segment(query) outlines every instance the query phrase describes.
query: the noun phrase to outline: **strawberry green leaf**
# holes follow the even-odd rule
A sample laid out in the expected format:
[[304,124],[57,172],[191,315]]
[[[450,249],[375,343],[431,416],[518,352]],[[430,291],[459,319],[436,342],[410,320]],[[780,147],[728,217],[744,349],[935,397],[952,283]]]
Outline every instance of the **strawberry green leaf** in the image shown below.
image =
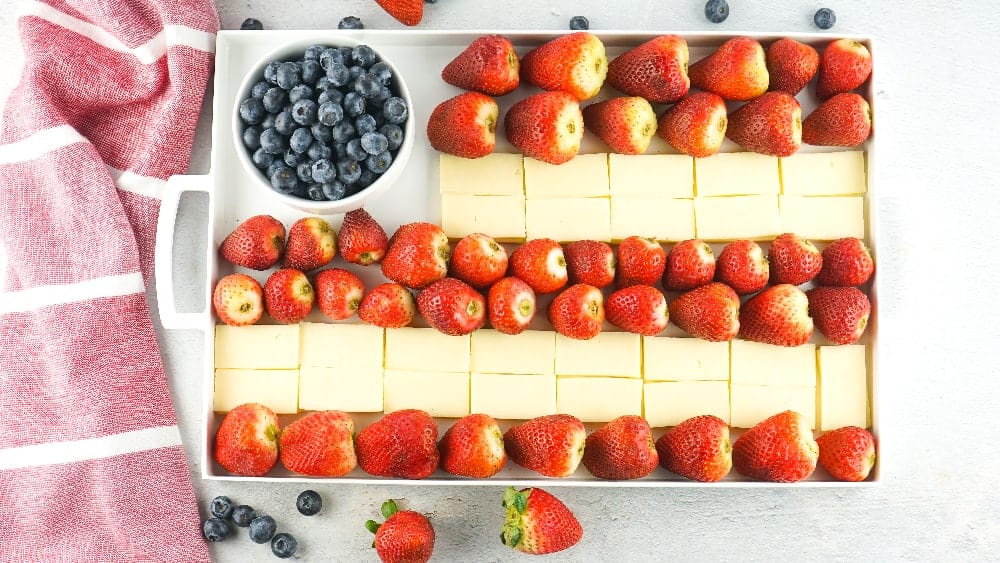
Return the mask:
[[381,512],[383,516],[387,519],[396,514],[399,510],[397,504],[392,499],[388,499],[381,507]]
[[376,533],[380,525],[373,520],[367,520],[365,523],[365,527],[372,533]]

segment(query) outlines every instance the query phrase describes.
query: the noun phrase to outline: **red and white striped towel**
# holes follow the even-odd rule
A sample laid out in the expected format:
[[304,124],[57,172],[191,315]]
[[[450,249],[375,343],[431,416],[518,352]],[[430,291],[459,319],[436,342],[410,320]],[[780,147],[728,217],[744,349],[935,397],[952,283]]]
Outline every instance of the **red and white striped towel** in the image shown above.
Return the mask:
[[218,19],[212,0],[48,0],[21,2],[17,16],[26,59],[21,80],[5,105],[0,143],[0,230],[7,257],[6,286],[0,302],[0,561],[208,561],[188,468],[144,293],[151,274],[159,194],[166,178],[186,171],[205,86],[211,74]]

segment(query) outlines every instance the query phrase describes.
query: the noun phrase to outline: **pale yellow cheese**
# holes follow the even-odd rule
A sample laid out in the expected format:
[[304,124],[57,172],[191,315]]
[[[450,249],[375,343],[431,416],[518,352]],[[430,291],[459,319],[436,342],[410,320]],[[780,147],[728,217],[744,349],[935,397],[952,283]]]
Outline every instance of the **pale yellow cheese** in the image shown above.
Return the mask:
[[740,152],[736,153],[720,153],[708,157],[695,159],[696,196],[701,197],[764,194],[777,195],[780,191],[779,163],[777,158],[750,152]]
[[557,413],[573,415],[585,422],[606,422],[625,415],[642,415],[642,388],[643,382],[639,379],[600,377],[557,377]]
[[469,394],[470,376],[468,372],[431,372],[392,370],[387,369],[384,376],[383,391],[383,411],[387,413],[407,409],[421,409],[436,417],[461,417],[470,413]]
[[470,365],[470,339],[469,335],[459,336],[446,335],[432,328],[400,328],[396,329],[386,329],[385,346],[385,368],[395,370],[435,371],[444,372],[468,372]]
[[471,412],[487,414],[497,419],[528,419],[556,413],[556,377],[552,374],[498,374],[473,372],[471,376]]
[[643,337],[643,376],[646,381],[692,381],[705,380],[728,381],[730,374],[730,351],[728,342],[712,342],[695,338],[651,337]]
[[796,411],[805,418],[810,428],[816,428],[816,387],[791,387],[732,384],[730,389],[731,411],[731,426],[738,428],[749,428],[770,417],[786,410]]
[[547,163],[528,157],[524,157],[524,176],[525,194],[528,199],[549,198],[572,198],[605,197],[609,196],[609,186],[607,154],[580,154],[565,163],[557,165]]
[[610,198],[548,198],[546,199],[528,199],[525,204],[526,239],[550,238],[560,242],[572,242],[578,240],[589,239],[607,242],[611,240],[610,225]]
[[781,227],[783,232],[791,232],[811,240],[833,240],[844,237],[865,238],[864,196],[836,196],[818,197],[796,196],[781,196],[780,203]]
[[383,372],[381,367],[363,370],[340,367],[301,366],[300,370],[299,385],[299,408],[303,410],[340,410],[348,412],[381,412],[383,408]]
[[523,241],[525,236],[524,196],[481,196],[446,193],[441,195],[441,226],[448,238],[459,239],[471,233],[484,233],[499,241]]
[[609,154],[610,192],[613,198],[623,196],[633,197],[682,198],[690,198],[694,196],[694,159],[688,155],[665,154],[633,155]]
[[314,323],[302,322],[300,326],[300,362],[302,366],[338,367],[354,370],[371,370],[383,366],[383,346],[384,330],[373,325],[350,323]]
[[641,378],[641,337],[635,333],[603,331],[592,339],[586,340],[571,339],[560,334],[556,335],[555,373],[559,376],[595,376],[635,378]]
[[841,151],[837,152],[807,153],[799,152],[791,156],[780,159],[782,186],[782,194],[807,196],[824,195],[840,195],[863,194],[867,192],[864,151]]
[[831,430],[846,426],[869,427],[868,388],[866,350],[864,345],[843,345],[841,346],[821,346],[818,353],[820,370],[819,409],[819,430]]
[[496,374],[554,374],[555,331],[525,331],[517,335],[509,335],[490,329],[481,329],[471,333],[471,371]]
[[216,368],[277,369],[293,369],[299,367],[299,325],[255,325],[239,327],[220,324],[216,326],[214,359]]
[[675,426],[692,417],[703,415],[713,415],[719,417],[728,424],[730,420],[729,382],[725,381],[678,381],[674,382],[653,382],[644,384],[644,416],[652,427]]
[[752,195],[748,196],[716,197],[699,197],[695,199],[696,237],[708,241],[730,241],[742,238],[757,240],[771,239],[781,233],[781,219],[779,215],[778,196],[772,195]]
[[611,221],[611,239],[616,242],[632,236],[655,239],[659,241],[680,241],[695,238],[694,199],[671,199],[659,197],[622,197],[612,196],[610,205]]
[[441,193],[449,193],[471,195],[502,196],[523,196],[523,173],[522,158],[520,154],[493,153],[477,159],[468,159],[441,153],[439,159],[439,184]]
[[244,403],[258,403],[267,406],[277,414],[290,414],[298,412],[299,369],[274,369],[262,370],[240,369],[216,369],[214,376],[213,410],[217,412],[226,412]]
[[794,347],[784,347],[738,339],[731,342],[731,380],[735,384],[789,386],[804,387],[816,387],[816,345],[810,344]]

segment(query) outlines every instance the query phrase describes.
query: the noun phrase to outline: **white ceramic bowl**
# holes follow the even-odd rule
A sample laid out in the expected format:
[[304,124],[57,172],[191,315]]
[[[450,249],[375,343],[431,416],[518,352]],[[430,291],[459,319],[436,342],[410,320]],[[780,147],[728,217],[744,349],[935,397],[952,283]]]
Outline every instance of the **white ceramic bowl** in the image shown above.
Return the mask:
[[254,64],[240,85],[232,112],[232,131],[238,157],[252,180],[252,188],[266,192],[273,200],[310,214],[323,215],[342,213],[363,207],[370,201],[387,191],[401,175],[412,152],[415,134],[413,104],[409,90],[397,66],[379,52],[375,45],[371,45],[381,59],[391,67],[393,74],[392,82],[395,93],[406,102],[409,114],[403,126],[404,139],[387,171],[369,186],[354,194],[336,201],[315,201],[275,191],[263,172],[256,167],[242,140],[244,125],[239,115],[239,104],[249,96],[252,86],[258,81],[263,79],[263,72],[268,63],[275,60],[293,60],[299,58],[311,44],[321,44],[340,47],[353,47],[363,43],[351,39],[337,37],[325,42],[313,39],[292,41],[268,53]]

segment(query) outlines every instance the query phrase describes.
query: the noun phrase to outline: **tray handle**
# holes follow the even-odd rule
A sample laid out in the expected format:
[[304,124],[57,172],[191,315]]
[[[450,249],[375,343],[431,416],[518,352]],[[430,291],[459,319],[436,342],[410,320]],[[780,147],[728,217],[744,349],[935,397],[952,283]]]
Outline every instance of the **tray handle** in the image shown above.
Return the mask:
[[158,218],[155,245],[154,265],[158,311],[163,328],[171,330],[180,330],[187,329],[204,330],[205,322],[205,312],[183,313],[177,311],[174,293],[173,276],[173,246],[176,218],[181,195],[185,192],[192,191],[206,192],[211,198],[210,182],[208,175],[175,175],[168,178],[162,197]]

